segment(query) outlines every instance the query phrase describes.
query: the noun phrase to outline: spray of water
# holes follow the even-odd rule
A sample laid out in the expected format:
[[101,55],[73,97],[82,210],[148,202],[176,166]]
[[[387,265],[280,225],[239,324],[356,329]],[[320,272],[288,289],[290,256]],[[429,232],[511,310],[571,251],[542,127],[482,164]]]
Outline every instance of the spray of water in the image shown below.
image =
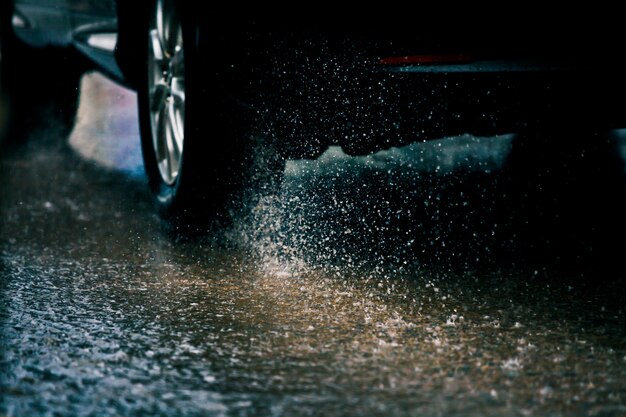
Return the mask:
[[[316,269],[331,275],[344,276],[351,273],[379,277],[398,276],[410,270],[415,271],[423,261],[423,248],[436,245],[442,254],[451,238],[448,225],[440,225],[440,219],[445,221],[445,213],[440,213],[446,202],[442,201],[441,190],[460,165],[467,172],[484,173],[499,167],[510,146],[511,137],[477,138],[468,135],[444,141],[419,143],[402,148],[394,148],[368,156],[350,157],[338,147],[332,147],[316,160],[287,161],[282,185],[269,193],[263,192],[239,213],[227,235],[229,241],[234,242],[254,257],[265,273],[282,276],[296,276]],[[461,192],[455,205],[463,207],[465,196]]]

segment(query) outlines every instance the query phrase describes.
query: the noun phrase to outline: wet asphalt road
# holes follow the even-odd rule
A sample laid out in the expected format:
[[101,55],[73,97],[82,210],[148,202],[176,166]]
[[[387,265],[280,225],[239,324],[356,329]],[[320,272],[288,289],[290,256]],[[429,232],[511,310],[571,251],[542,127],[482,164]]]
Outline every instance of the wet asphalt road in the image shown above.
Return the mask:
[[94,76],[84,78],[81,108],[72,133],[51,115],[29,133],[25,145],[3,149],[0,167],[0,415],[200,415],[233,416],[294,415],[433,416],[626,415],[626,334],[623,280],[624,187],[623,170],[612,178],[573,178],[573,184],[532,192],[513,193],[504,162],[512,150],[512,137],[484,138],[462,137],[384,152],[372,157],[348,158],[335,148],[313,162],[289,162],[282,191],[249,208],[232,227],[190,240],[178,239],[165,229],[153,211],[141,169],[132,94]]

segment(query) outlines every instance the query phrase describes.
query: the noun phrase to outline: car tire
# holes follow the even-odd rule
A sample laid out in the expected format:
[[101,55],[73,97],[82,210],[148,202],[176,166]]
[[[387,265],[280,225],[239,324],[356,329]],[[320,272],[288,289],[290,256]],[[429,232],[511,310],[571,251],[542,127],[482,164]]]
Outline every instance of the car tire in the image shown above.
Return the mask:
[[[146,77],[138,88],[140,125],[144,165],[150,189],[160,215],[170,225],[183,232],[190,232],[215,223],[230,222],[236,209],[246,202],[244,190],[254,188],[258,189],[279,183],[284,163],[272,147],[255,138],[251,130],[257,117],[254,112],[246,109],[228,95],[211,65],[203,52],[201,25],[185,8],[185,3],[172,0],[156,0],[145,23]],[[261,169],[255,169],[261,159]]]
[[0,8],[0,93],[3,111],[3,121],[6,143],[20,143],[43,121],[48,124],[52,120],[56,121],[62,135],[69,133],[77,111],[80,78],[88,67],[87,62],[75,51],[68,48],[31,48],[17,37],[11,25],[12,9],[10,2],[5,2]]

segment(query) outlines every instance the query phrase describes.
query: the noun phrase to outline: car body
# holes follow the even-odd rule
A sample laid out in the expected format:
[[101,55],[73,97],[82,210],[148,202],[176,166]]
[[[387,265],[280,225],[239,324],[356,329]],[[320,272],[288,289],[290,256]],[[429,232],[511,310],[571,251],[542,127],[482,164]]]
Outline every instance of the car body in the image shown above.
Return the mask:
[[[156,0],[157,7],[174,10],[181,15],[193,44],[192,54],[187,41],[185,59],[198,69],[197,94],[204,100],[217,94],[221,104],[196,104],[206,112],[219,115],[222,109],[245,108],[269,126],[283,158],[316,157],[330,145],[339,144],[348,154],[363,154],[416,141],[466,133],[491,135],[529,129],[543,129],[575,121],[600,130],[623,126],[626,113],[622,98],[625,90],[623,58],[619,50],[619,27],[581,31],[576,20],[557,27],[552,19],[493,22],[489,20],[416,20],[414,12],[399,10],[365,13],[359,16],[313,14],[293,21],[264,13],[201,13],[190,1]],[[15,35],[32,47],[56,46],[76,48],[98,68],[116,80],[140,91],[145,82],[145,59],[146,27],[156,1],[92,0],[15,0],[10,16]],[[165,186],[174,186],[176,173],[165,178]],[[152,191],[164,189],[158,180]],[[202,152],[220,152],[220,147]]]

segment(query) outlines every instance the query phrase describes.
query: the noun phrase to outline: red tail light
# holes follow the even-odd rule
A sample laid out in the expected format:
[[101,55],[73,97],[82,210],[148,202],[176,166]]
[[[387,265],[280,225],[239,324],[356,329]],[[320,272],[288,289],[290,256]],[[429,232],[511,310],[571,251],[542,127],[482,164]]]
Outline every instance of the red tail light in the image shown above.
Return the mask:
[[463,54],[440,54],[438,55],[419,55],[397,56],[381,58],[377,63],[381,65],[403,65],[407,64],[426,65],[451,64],[462,64],[472,62],[473,58],[469,55]]

